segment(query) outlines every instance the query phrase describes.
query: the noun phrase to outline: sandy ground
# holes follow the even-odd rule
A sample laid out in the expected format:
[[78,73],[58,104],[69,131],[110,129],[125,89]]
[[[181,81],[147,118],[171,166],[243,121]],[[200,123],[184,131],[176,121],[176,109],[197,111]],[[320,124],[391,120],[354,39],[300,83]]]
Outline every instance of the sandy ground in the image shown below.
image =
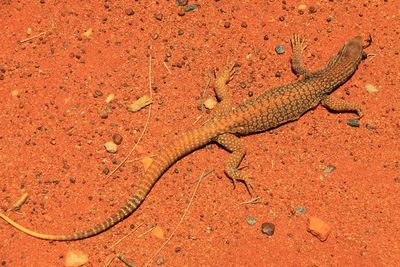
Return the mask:
[[[360,103],[365,113],[358,128],[349,126],[346,121],[357,117],[350,113],[331,113],[320,106],[296,121],[267,132],[243,138],[247,148],[247,156],[242,164],[254,178],[254,184],[263,201],[257,204],[239,205],[250,198],[243,185],[233,186],[223,173],[223,163],[230,154],[213,144],[184,158],[167,171],[155,186],[144,203],[133,215],[108,231],[88,239],[72,242],[49,242],[25,235],[4,222],[0,222],[0,266],[63,266],[68,251],[77,250],[89,256],[88,266],[103,266],[112,259],[111,266],[125,266],[115,255],[122,255],[139,266],[148,262],[176,227],[195,189],[199,177],[204,170],[215,170],[201,181],[191,207],[172,239],[150,263],[154,265],[181,266],[400,266],[400,214],[400,149],[399,40],[400,36],[399,1],[191,1],[183,8],[174,1],[21,1],[2,0],[0,4],[1,41],[0,46],[0,165],[0,206],[2,211],[23,225],[41,232],[64,234],[89,227],[104,219],[122,205],[133,191],[145,167],[138,158],[153,155],[180,133],[201,125],[211,115],[200,108],[203,90],[206,98],[213,97],[213,71],[231,61],[240,64],[238,74],[230,84],[237,104],[275,86],[295,80],[290,68],[290,38],[295,32],[308,39],[308,47],[305,53],[305,65],[314,70],[320,68],[350,38],[359,35],[366,39],[371,34],[374,43],[367,50],[370,55],[348,82],[333,94],[337,97]],[[151,119],[139,149],[113,177],[107,178],[107,170],[113,170],[124,159],[146,124],[147,108],[135,113],[127,112],[127,105],[149,92],[149,54],[152,58],[153,101]],[[307,219],[315,215],[333,228],[325,243],[307,232]],[[123,139],[115,155],[106,151],[103,145],[118,133]],[[275,232],[270,238],[261,232],[261,225],[266,222],[275,224]],[[10,209],[26,191],[30,197],[17,212]],[[145,232],[155,224],[163,235]],[[138,230],[113,247],[117,241],[131,232],[133,227]],[[275,53],[276,45],[283,45],[284,54]],[[105,102],[110,93],[116,97],[109,103]],[[250,215],[257,221],[254,225],[248,224]],[[335,166],[329,174],[324,173],[328,166]],[[368,92],[369,84],[376,92]]]

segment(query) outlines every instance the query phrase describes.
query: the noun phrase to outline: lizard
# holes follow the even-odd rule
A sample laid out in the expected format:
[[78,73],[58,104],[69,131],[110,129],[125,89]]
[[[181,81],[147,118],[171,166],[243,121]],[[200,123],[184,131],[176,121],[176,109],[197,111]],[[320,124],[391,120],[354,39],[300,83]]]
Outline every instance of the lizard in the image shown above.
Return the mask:
[[299,78],[293,82],[272,88],[245,102],[237,107],[233,107],[232,92],[228,85],[237,72],[237,65],[227,65],[215,74],[215,84],[214,88],[216,96],[219,101],[212,118],[206,124],[185,133],[164,147],[158,154],[139,181],[136,191],[122,207],[102,222],[86,230],[79,231],[64,235],[44,234],[25,228],[4,214],[0,213],[0,217],[13,226],[23,232],[37,238],[48,240],[68,241],[84,239],[94,236],[109,229],[129,216],[141,205],[158,179],[177,161],[194,151],[214,142],[231,152],[224,166],[224,171],[236,187],[236,181],[244,182],[251,195],[253,188],[251,176],[238,169],[240,164],[246,153],[245,145],[240,137],[246,135],[266,131],[277,127],[285,123],[299,119],[303,114],[321,104],[329,110],[340,112],[356,112],[360,119],[363,115],[361,105],[332,97],[331,93],[348,81],[356,70],[361,61],[367,58],[367,54],[364,50],[372,43],[371,37],[365,46],[359,35],[345,42],[338,52],[318,71],[310,71],[304,67],[302,58],[303,52],[307,46],[305,39],[294,33],[290,40],[292,53],[291,58],[291,69]]

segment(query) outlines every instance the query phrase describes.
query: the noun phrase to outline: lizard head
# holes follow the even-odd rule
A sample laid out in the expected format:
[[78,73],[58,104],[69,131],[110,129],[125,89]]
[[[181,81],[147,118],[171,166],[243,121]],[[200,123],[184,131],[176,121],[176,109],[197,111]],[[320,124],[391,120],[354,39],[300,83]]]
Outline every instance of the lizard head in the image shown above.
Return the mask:
[[363,45],[363,41],[361,37],[357,36],[345,42],[339,53],[340,57],[347,61],[354,62],[358,62],[364,59],[366,59],[367,55],[364,51],[364,49],[368,47],[372,43],[372,39],[370,35],[368,39],[366,45]]

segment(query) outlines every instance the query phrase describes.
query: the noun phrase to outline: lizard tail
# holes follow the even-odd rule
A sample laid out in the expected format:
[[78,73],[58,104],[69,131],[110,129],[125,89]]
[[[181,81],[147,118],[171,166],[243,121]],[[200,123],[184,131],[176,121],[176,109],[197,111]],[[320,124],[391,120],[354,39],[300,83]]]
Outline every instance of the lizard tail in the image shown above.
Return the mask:
[[0,213],[0,217],[14,227],[24,233],[40,239],[63,241],[70,241],[84,239],[96,235],[109,229],[129,216],[139,207],[146,197],[155,183],[164,172],[178,160],[184,156],[211,142],[213,138],[222,133],[225,125],[220,123],[217,125],[213,124],[190,131],[166,146],[154,160],[139,183],[138,188],[126,203],[126,204],[113,214],[102,222],[84,231],[80,231],[65,235],[57,235],[40,233],[26,228],[14,221],[4,214]]

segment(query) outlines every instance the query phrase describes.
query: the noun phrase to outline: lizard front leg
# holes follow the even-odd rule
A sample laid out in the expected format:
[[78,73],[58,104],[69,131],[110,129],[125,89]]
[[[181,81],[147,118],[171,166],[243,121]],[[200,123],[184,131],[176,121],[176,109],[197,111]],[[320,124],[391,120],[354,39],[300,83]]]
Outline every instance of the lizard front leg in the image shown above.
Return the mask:
[[307,46],[304,38],[301,38],[298,34],[294,34],[291,39],[291,47],[292,51],[291,60],[291,67],[294,74],[299,75],[305,75],[309,73],[309,72],[304,66],[302,60],[302,54],[305,49]]
[[238,170],[238,166],[239,166],[246,153],[245,146],[241,139],[233,134],[227,133],[221,135],[217,137],[215,141],[227,150],[232,152],[225,164],[225,172],[228,177],[232,179],[235,187],[236,185],[236,181],[240,181],[244,182],[250,194],[254,193],[253,192],[253,188],[250,176]]
[[356,112],[360,119],[364,114],[359,104],[348,102],[344,100],[333,97],[329,95],[321,101],[321,104],[325,107],[333,111],[340,112],[348,111],[352,112]]

